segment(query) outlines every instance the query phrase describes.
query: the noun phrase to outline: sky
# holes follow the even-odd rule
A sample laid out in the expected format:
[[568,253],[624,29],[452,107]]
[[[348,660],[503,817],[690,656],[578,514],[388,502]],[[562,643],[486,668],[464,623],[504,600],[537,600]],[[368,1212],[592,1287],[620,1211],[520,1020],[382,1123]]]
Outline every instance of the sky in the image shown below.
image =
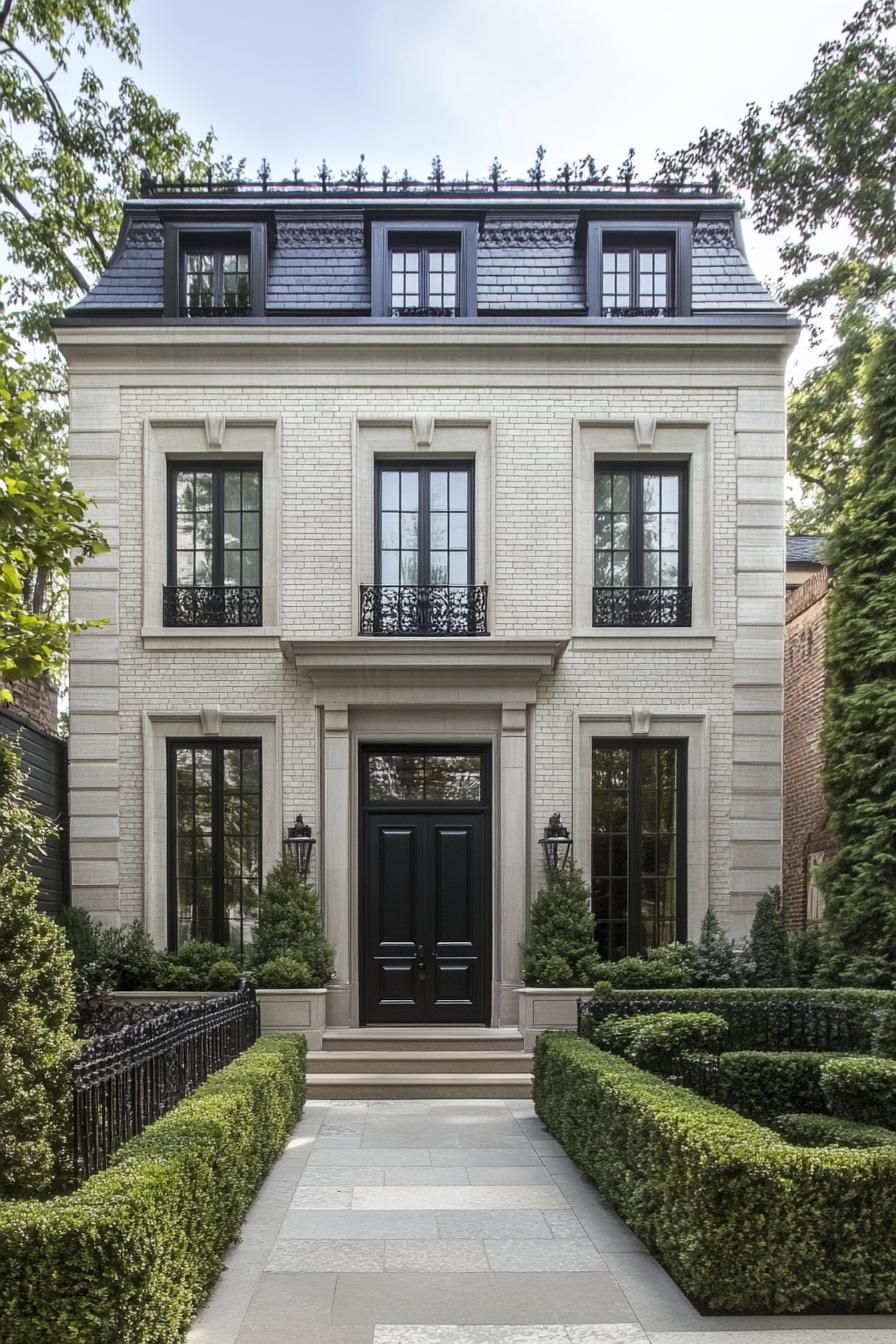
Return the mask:
[[[713,0],[411,0],[240,0],[132,0],[142,37],[144,86],[177,111],[194,136],[214,127],[220,153],[247,159],[246,174],[254,177],[264,156],[277,177],[289,175],[295,162],[304,176],[313,176],[323,157],[337,173],[354,167],[363,152],[372,176],[388,163],[394,175],[428,176],[432,156],[439,153],[448,176],[483,176],[496,155],[511,176],[524,177],[539,143],[546,145],[548,169],[590,153],[614,174],[632,145],[645,176],[652,172],[654,151],[687,145],[703,125],[734,128],[748,101],[766,105],[792,92],[807,78],[818,44],[835,36],[859,0],[757,0],[736,4]],[[748,232],[748,250],[755,269],[766,280],[777,277],[776,246]],[[112,77],[114,70],[98,58],[96,68]]]

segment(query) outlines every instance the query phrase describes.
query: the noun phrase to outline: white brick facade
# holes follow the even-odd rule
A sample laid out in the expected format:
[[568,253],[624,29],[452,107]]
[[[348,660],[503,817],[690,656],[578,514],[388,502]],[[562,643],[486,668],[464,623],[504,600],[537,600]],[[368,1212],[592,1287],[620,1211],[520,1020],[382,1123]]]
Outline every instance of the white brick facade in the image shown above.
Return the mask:
[[[202,707],[220,707],[226,724],[264,723],[274,750],[272,791],[278,814],[266,832],[265,867],[277,857],[279,829],[300,810],[320,837],[317,870],[330,932],[341,943],[334,1020],[356,1021],[354,756],[357,741],[425,733],[442,742],[478,736],[495,743],[495,1021],[509,1019],[527,905],[541,878],[537,838],[552,811],[573,822],[576,859],[589,870],[587,767],[582,764],[589,736],[630,736],[634,710],[643,711],[636,729],[690,740],[688,931],[694,937],[709,899],[735,935],[746,931],[757,896],[779,877],[784,562],[784,365],[793,329],[642,325],[630,331],[530,326],[426,330],[410,338],[395,329],[271,328],[250,330],[83,327],[59,332],[72,378],[71,458],[74,483],[93,495],[112,550],[73,574],[72,612],[108,623],[74,640],[71,677],[72,898],[109,923],[141,918],[161,936],[164,926],[164,804],[153,797],[152,744],[170,721],[197,725]],[[371,532],[360,524],[372,505],[363,468],[365,435],[412,453],[477,452],[491,497],[476,566],[489,574],[490,640],[475,641],[468,670],[445,670],[453,641],[438,640],[438,666],[427,670],[425,653],[380,639],[376,654],[405,660],[406,670],[350,667],[357,640],[357,584],[370,569]],[[249,431],[276,444],[278,506],[275,623],[250,632],[161,631],[149,611],[147,553],[159,547],[159,513],[145,497],[147,438],[164,426],[164,452],[211,450],[207,417],[224,417],[222,452],[238,451]],[[691,523],[692,582],[706,590],[702,621],[692,629],[585,630],[574,603],[576,464],[605,426],[632,459],[663,453],[673,432],[706,456],[704,512]],[[656,417],[655,446],[639,446],[634,417]],[[435,417],[431,447],[418,443],[427,417]],[[266,547],[275,536],[267,510]]]

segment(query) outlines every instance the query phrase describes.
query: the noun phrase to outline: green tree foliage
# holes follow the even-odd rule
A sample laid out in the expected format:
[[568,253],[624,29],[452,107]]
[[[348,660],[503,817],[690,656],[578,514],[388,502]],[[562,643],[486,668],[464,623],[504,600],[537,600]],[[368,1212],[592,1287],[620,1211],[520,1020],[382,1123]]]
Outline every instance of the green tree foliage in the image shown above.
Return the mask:
[[300,879],[292,859],[285,854],[267,875],[259,904],[258,922],[254,942],[254,962],[259,968],[259,981],[264,985],[268,977],[262,974],[268,963],[284,958],[303,963],[307,969],[309,986],[323,987],[331,980],[334,970],[334,952],[324,936],[319,900],[314,886]]
[[724,930],[714,908],[709,907],[702,921],[697,953],[694,958],[691,973],[695,985],[709,987],[733,987],[742,984],[744,976],[744,958]]
[[51,828],[36,816],[23,798],[23,778],[17,753],[8,742],[0,742],[0,1005],[0,1197],[34,1196],[52,1189],[67,1167],[68,1153],[71,1064],[75,1057],[73,962],[61,928],[36,908],[37,882],[27,874],[26,865],[40,851]]
[[786,986],[793,983],[790,940],[785,926],[783,906],[780,887],[775,886],[768,889],[757,903],[747,945],[747,953],[753,966],[750,982],[758,986]]
[[[97,526],[88,519],[88,498],[74,489],[62,470],[48,461],[42,447],[43,416],[26,381],[24,357],[0,331],[0,681],[31,677],[57,668],[66,651],[69,635],[89,623],[69,620],[61,580],[88,557],[108,550]],[[11,692],[0,684],[0,700],[10,700]]]
[[808,491],[796,522],[806,531],[825,530],[836,515],[855,470],[858,372],[874,327],[893,312],[896,289],[896,216],[892,186],[896,176],[896,50],[893,43],[896,0],[867,0],[844,25],[840,37],[819,47],[807,82],[767,111],[749,104],[736,130],[706,129],[683,151],[660,156],[659,179],[673,181],[718,171],[726,188],[746,195],[752,223],[760,233],[779,235],[784,282],[781,296],[809,322],[816,342],[827,329],[833,336],[823,361],[793,393],[789,443],[790,465]]
[[553,872],[545,887],[541,889],[532,905],[524,961],[524,981],[527,986],[588,986],[594,984],[600,973],[600,958],[595,948],[593,919],[590,892],[580,869],[573,864]]
[[823,746],[825,760],[823,774],[832,830],[840,837],[841,849],[820,873],[826,899],[823,926],[822,972],[829,982],[890,986],[896,973],[896,613],[896,326],[889,324],[877,333],[862,371],[863,419],[857,483],[849,494],[831,540],[831,556],[837,579],[830,598],[827,641],[827,696]]

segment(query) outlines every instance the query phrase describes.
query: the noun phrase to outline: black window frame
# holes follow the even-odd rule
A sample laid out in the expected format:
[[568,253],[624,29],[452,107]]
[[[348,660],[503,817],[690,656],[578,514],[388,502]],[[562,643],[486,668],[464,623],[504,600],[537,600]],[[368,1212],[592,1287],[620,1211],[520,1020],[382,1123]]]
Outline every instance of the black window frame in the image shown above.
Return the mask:
[[[266,297],[267,237],[266,225],[256,220],[231,219],[227,221],[201,220],[164,224],[164,315],[192,322],[221,320],[232,322],[243,318],[264,316]],[[249,304],[247,313],[235,311],[230,314],[188,315],[186,311],[185,264],[186,252],[201,250],[221,254],[236,251],[249,252]]]
[[[678,513],[679,525],[678,553],[679,559],[679,583],[674,587],[680,590],[690,587],[690,519],[690,460],[662,459],[633,460],[629,458],[616,459],[595,457],[593,479],[595,485],[598,473],[627,474],[629,478],[630,523],[629,546],[629,583],[619,588],[644,588],[643,569],[644,548],[643,541],[643,488],[635,488],[635,481],[641,482],[645,476],[674,473],[678,478],[679,509]],[[592,585],[595,586],[594,559],[596,548],[593,538],[596,513],[593,484],[592,489]]]
[[[448,321],[477,315],[477,276],[478,222],[474,220],[435,219],[431,220],[391,220],[371,221],[371,315],[398,321]],[[391,287],[391,254],[393,250],[424,251],[455,250],[457,254],[457,278],[456,311],[454,317],[418,315],[392,316]]]
[[[261,738],[251,737],[215,738],[190,736],[166,738],[166,835],[167,857],[167,943],[169,950],[176,951],[178,946],[177,833],[176,820],[177,775],[176,761],[177,751],[184,748],[210,750],[212,754],[212,835],[211,849],[212,923],[212,940],[230,948],[229,927],[224,905],[224,831],[223,827],[224,795],[223,785],[224,753],[226,749],[256,749],[258,753],[258,884],[260,897],[263,874],[262,850],[264,801],[263,788],[263,743]],[[241,926],[240,960],[244,955],[246,944]]]
[[[258,591],[259,612],[264,598],[264,484],[263,461],[260,457],[233,459],[186,459],[167,458],[167,523],[166,552],[167,588],[174,589],[232,588],[236,591]],[[212,476],[212,581],[210,585],[183,584],[179,582],[177,566],[177,481],[179,474],[189,471],[207,473]],[[226,584],[224,576],[225,553],[224,536],[224,478],[226,473],[254,471],[258,474],[258,585]],[[178,621],[177,624],[198,628],[243,628],[263,623],[255,622],[216,625]]]
[[[407,459],[377,458],[375,465],[374,583],[378,586],[393,587],[470,587],[474,585],[475,563],[475,460],[463,458],[421,462]],[[430,479],[433,472],[465,470],[468,480],[468,511],[467,578],[465,584],[453,584],[449,581],[443,584],[433,584],[430,573],[431,548],[430,503]],[[400,575],[398,584],[383,585],[382,576],[382,471],[414,471],[418,477],[418,534],[417,539],[418,575],[416,584],[403,584]],[[423,567],[424,557],[427,578],[423,581]],[[425,510],[419,506],[425,496]]]
[[[603,255],[605,249],[635,250],[643,248],[668,250],[671,262],[670,275],[672,285],[671,301],[667,306],[675,317],[690,317],[692,300],[692,266],[691,262],[693,221],[657,221],[647,218],[618,220],[610,218],[588,220],[587,226],[586,263],[586,291],[588,316],[605,320],[637,321],[637,314],[631,317],[604,318],[603,273]],[[656,316],[645,320],[657,321]]]
[[[638,955],[646,950],[643,945],[640,898],[633,902],[632,892],[639,889],[641,872],[640,823],[641,816],[640,785],[641,757],[645,750],[672,749],[676,750],[676,766],[675,941],[684,941],[687,937],[688,894],[687,889],[687,829],[688,821],[687,788],[689,743],[687,738],[661,738],[647,737],[640,741],[624,738],[603,738],[598,735],[591,738],[591,793],[594,797],[594,754],[596,750],[626,751],[629,756],[629,767],[626,881],[626,944],[620,955],[627,956]],[[595,918],[595,942],[599,945],[599,925],[612,922],[599,920],[594,909],[595,899],[594,847],[595,839],[594,819],[592,806],[590,833],[591,853],[591,908]]]

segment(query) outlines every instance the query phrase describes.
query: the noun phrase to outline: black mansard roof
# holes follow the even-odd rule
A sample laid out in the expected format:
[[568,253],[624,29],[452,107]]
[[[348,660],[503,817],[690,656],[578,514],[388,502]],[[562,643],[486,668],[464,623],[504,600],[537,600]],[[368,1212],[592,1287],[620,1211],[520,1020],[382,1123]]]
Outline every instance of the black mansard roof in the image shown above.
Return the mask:
[[567,191],[555,185],[534,189],[532,183],[449,184],[440,188],[421,183],[328,187],[312,183],[192,185],[182,183],[158,185],[146,181],[142,198],[126,202],[120,238],[107,270],[68,314],[73,320],[160,319],[172,310],[166,303],[166,247],[176,247],[175,230],[263,225],[265,278],[262,320],[371,320],[371,225],[379,220],[409,228],[466,222],[475,225],[475,317],[498,319],[588,318],[588,268],[600,263],[588,258],[589,223],[645,234],[662,227],[684,226],[691,276],[689,313],[693,318],[786,320],[786,312],[755,276],[745,256],[738,204],[703,186],[668,189],[634,184],[582,183]]

